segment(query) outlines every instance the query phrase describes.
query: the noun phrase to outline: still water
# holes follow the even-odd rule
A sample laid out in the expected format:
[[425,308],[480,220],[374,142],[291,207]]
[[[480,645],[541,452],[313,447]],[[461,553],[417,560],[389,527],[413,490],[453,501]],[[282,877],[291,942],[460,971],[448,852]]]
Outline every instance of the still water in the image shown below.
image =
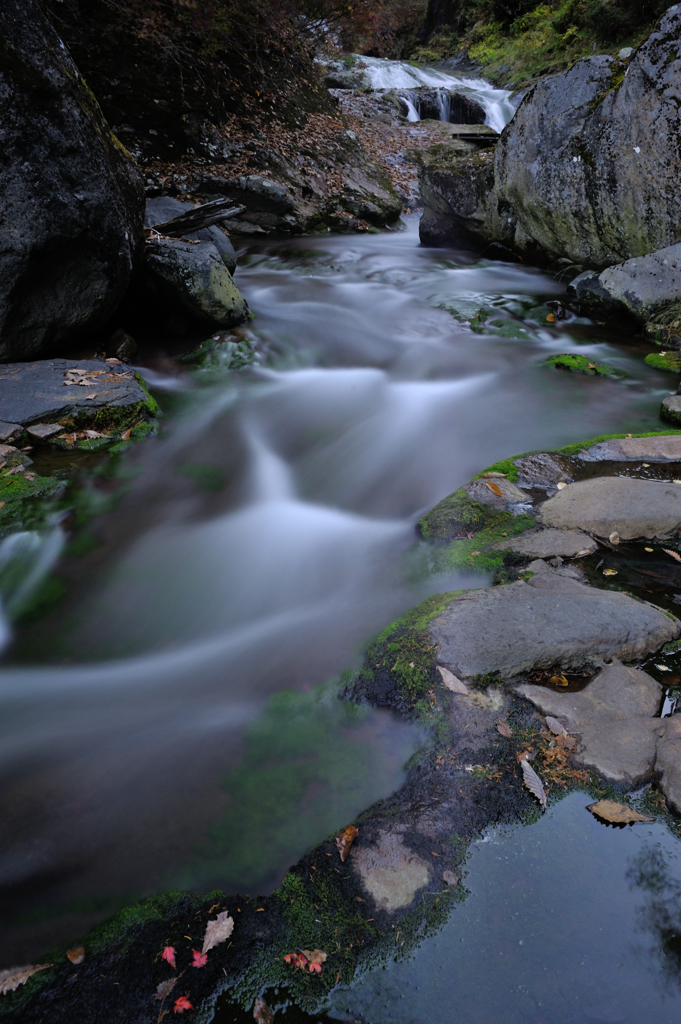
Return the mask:
[[[537,270],[419,246],[416,220],[411,217],[400,232],[255,243],[242,253],[236,277],[255,315],[245,333],[260,351],[260,364],[241,373],[190,374],[170,355],[162,337],[149,340],[140,360],[165,414],[161,434],[128,451],[118,471],[119,487],[86,473],[83,491],[96,514],[83,544],[61,546],[63,526],[37,538],[29,566],[53,564],[67,591],[54,612],[18,630],[11,622],[12,591],[4,594],[6,643],[0,676],[1,968],[39,955],[54,942],[69,941],[128,901],[176,885],[258,892],[272,888],[300,855],[363,808],[400,786],[404,763],[420,739],[410,727],[379,710],[355,718],[338,709],[322,685],[359,661],[367,638],[430,590],[485,584],[479,577],[419,581],[410,557],[418,515],[491,462],[533,448],[563,444],[607,432],[659,430],[658,403],[671,390],[670,378],[644,366],[645,346],[632,336],[580,320],[548,324],[544,302],[564,295],[563,283]],[[543,366],[549,354],[575,350],[623,371],[618,380],[573,376]],[[487,310],[484,332],[469,326],[479,309]],[[284,773],[289,781],[283,802],[273,796]]]

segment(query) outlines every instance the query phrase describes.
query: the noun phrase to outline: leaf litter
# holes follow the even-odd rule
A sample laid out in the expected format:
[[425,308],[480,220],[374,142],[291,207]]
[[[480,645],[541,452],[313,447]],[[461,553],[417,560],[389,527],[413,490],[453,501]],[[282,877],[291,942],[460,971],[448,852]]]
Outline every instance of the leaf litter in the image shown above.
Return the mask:
[[467,695],[469,692],[465,684],[454,675],[450,670],[443,666],[437,665],[437,669],[441,676],[443,684],[452,692]]
[[347,825],[336,838],[335,842],[340,856],[341,862],[345,861],[350,851],[351,846],[358,834],[359,830],[353,825]]
[[627,805],[611,800],[601,800],[588,805],[587,808],[592,814],[608,823],[619,825],[632,824],[638,822],[643,822],[650,823],[656,819],[641,814],[633,808]]
[[518,758],[523,774],[523,783],[525,786],[539,802],[543,810],[546,810],[547,804],[546,792],[541,780],[528,761],[528,753],[518,754]]
[[234,928],[234,919],[225,911],[218,914],[217,918],[213,920],[209,920],[207,925],[202,950],[203,955],[213,948],[223,942],[231,936]]
[[0,971],[0,994],[6,994],[17,989],[21,985],[25,984],[28,979],[35,974],[52,966],[52,964],[39,964],[35,965],[28,965]]

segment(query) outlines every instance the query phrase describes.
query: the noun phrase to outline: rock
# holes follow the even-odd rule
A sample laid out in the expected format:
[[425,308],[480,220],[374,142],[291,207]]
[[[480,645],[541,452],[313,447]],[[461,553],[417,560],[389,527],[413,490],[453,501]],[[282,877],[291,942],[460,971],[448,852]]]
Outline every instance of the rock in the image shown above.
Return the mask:
[[167,299],[195,317],[214,326],[227,327],[241,323],[248,315],[247,304],[235,285],[216,247],[210,242],[191,243],[172,239],[147,240],[145,254],[145,262],[149,277],[150,286],[160,301]]
[[23,428],[21,424],[15,423],[9,423],[0,421],[0,442],[7,443],[18,439],[23,432]]
[[496,241],[494,230],[489,224],[489,199],[494,187],[494,153],[489,149],[461,159],[452,164],[430,163],[419,170],[419,178],[421,197],[424,204],[424,212],[419,223],[419,234],[421,242],[428,245],[438,245],[461,241]]
[[[645,339],[648,343],[657,345],[662,349],[681,350],[681,314],[678,309],[677,305],[672,323],[652,322],[647,323],[644,328],[644,335]],[[658,320],[662,318],[658,316]]]
[[138,354],[139,350],[136,341],[132,336],[122,329],[118,329],[112,335],[107,344],[106,355],[110,357],[114,357],[124,362],[130,363]]
[[681,395],[675,394],[669,396],[662,401],[660,411],[660,417],[667,422],[676,423],[681,423]]
[[[112,409],[133,411],[141,403],[148,406],[152,401],[125,364],[110,364],[97,360],[80,360],[52,359],[28,363],[8,364],[0,367],[0,407],[18,424],[25,426],[36,424],[51,426],[56,420],[72,417],[92,416],[99,410]],[[88,383],[65,386],[67,371],[76,370]],[[145,412],[153,411],[146,407]]]
[[557,556],[566,557],[574,557],[579,554],[585,554],[594,552],[598,546],[596,542],[586,534],[575,530],[543,529],[535,532],[526,533],[514,538],[495,543],[490,546],[490,550],[509,550],[528,557],[544,559]]
[[[460,125],[484,125],[486,118],[485,108],[478,101],[463,93],[425,86],[417,89],[404,90],[399,93],[399,99],[409,99],[417,111],[421,120],[430,119]],[[408,109],[407,103],[402,103],[402,113],[406,116]]]
[[496,149],[495,204],[507,208],[514,223],[514,246],[522,253],[543,252],[547,257],[568,257],[573,263],[598,270],[675,245],[681,237],[681,204],[677,203],[679,166],[678,97],[681,86],[681,51],[677,48],[681,27],[681,5],[670,7],[627,65],[607,56],[596,56],[576,61],[567,71],[543,79],[525,96]]
[[371,90],[373,85],[370,76],[360,67],[347,67],[340,62],[334,62],[323,76],[322,80],[325,86],[330,89],[338,89]]
[[622,540],[665,538],[674,535],[681,527],[681,485],[656,481],[607,476],[588,479],[570,484],[540,506],[538,518],[542,525],[562,529],[579,529],[608,538],[613,531],[617,532]]
[[[192,204],[184,203],[169,197],[161,197],[147,200],[144,221],[146,227],[152,227],[173,219],[195,208]],[[237,259],[235,251],[229,238],[217,224],[182,236],[190,239],[211,242],[216,248],[229,271],[233,275],[237,265]]]
[[668,305],[681,300],[681,243],[647,254],[607,268],[599,274],[588,272],[581,274],[568,285],[568,295],[582,307],[607,315],[613,313],[628,313],[642,323],[650,320]]
[[46,440],[55,435],[63,432],[64,428],[60,423],[39,423],[27,427],[27,433],[33,438],[40,440]]
[[72,340],[96,329],[115,310],[127,287],[142,243],[143,185],[135,165],[110,130],[92,94],[87,90],[66,48],[34,0],[6,0],[0,7],[0,32],[4,55],[0,73],[0,140],[3,168],[0,178],[0,220],[4,225],[0,270],[0,361],[29,359],[54,352]]
[[677,435],[661,435],[649,437],[629,438],[617,438],[598,443],[592,446],[587,450],[586,454],[590,460],[606,460],[619,461],[632,460],[663,461],[681,461],[681,434]]
[[354,847],[350,855],[355,869],[359,874],[365,888],[373,898],[378,909],[385,910],[391,913],[398,909],[411,905],[418,890],[429,883],[431,876],[430,865],[405,845],[400,835],[385,832],[380,835],[376,845],[369,847]]
[[581,739],[581,746],[575,755],[577,761],[595,769],[607,780],[633,785],[642,781],[650,775],[655,764],[658,733],[665,730],[664,721],[657,718],[662,697],[661,685],[644,672],[618,664],[604,668],[581,692],[556,693],[542,686],[522,685],[516,691],[528,699],[545,714],[560,718],[569,734]]
[[657,754],[656,769],[661,775],[660,787],[672,807],[677,813],[681,813],[681,714],[676,714],[666,721],[666,731],[657,746]]
[[547,486],[554,485],[559,482],[570,482],[573,477],[573,466],[568,458],[557,454],[539,452],[514,459],[513,462],[520,474],[519,478],[524,486]]
[[[512,481],[502,478],[490,478],[489,481],[484,479],[475,480],[464,486],[464,490],[470,499],[484,505],[499,509],[505,509],[510,504],[526,503],[530,501],[530,496],[515,485]],[[496,493],[497,489],[501,494]]]
[[681,633],[681,623],[651,605],[634,599],[623,593],[597,589],[551,572],[497,588],[473,591],[453,600],[444,613],[429,625],[429,634],[439,646],[438,661],[460,678],[496,672],[509,677],[535,668],[576,667],[610,657],[635,659],[657,649]]

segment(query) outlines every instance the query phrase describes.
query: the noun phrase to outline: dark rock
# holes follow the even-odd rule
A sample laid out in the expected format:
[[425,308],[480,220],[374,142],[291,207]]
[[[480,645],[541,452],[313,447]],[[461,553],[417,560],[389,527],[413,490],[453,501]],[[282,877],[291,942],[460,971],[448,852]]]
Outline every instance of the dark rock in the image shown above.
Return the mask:
[[573,466],[568,458],[554,454],[540,452],[514,459],[513,461],[519,472],[519,479],[524,486],[546,486],[554,485],[559,482],[568,482],[572,481]]
[[673,394],[664,399],[661,404],[660,413],[661,419],[671,423],[681,423],[681,395],[677,394]]
[[494,187],[494,156],[492,151],[484,151],[456,161],[453,165],[432,163],[420,169],[419,179],[424,211],[419,226],[420,241],[428,245],[437,245],[473,239],[479,241],[492,242],[496,240],[488,225],[488,202]]
[[614,313],[628,313],[643,323],[653,319],[656,314],[672,303],[681,301],[681,243],[611,266],[599,274],[588,272],[581,274],[568,285],[568,294],[584,308],[607,314]]
[[658,743],[657,752],[656,770],[661,774],[660,786],[671,806],[677,813],[681,813],[681,714],[676,714],[666,721],[667,725],[665,733]]
[[438,661],[460,678],[496,672],[510,676],[537,668],[578,667],[609,657],[634,660],[657,649],[681,633],[681,623],[651,605],[634,599],[623,593],[602,590],[550,573],[492,589],[471,591],[456,599],[429,626],[430,637],[439,645]]
[[249,213],[269,213],[278,216],[283,216],[292,212],[295,206],[295,200],[282,185],[258,175],[247,175],[231,180],[218,177],[201,179],[199,192],[220,194],[233,200],[240,205],[244,205]]
[[212,325],[223,327],[233,326],[243,321],[248,314],[248,306],[235,285],[216,247],[210,242],[191,243],[173,239],[158,239],[146,242],[145,263],[149,277],[149,285],[159,301],[166,300],[176,305],[193,316]]
[[681,462],[681,434],[645,437],[615,438],[594,444],[586,452],[590,460],[600,461],[604,460],[621,461],[632,460],[663,461]]
[[622,540],[663,538],[673,536],[681,529],[681,485],[652,480],[605,476],[572,483],[542,504],[539,513],[539,520],[543,525],[564,529],[580,529],[605,538],[616,531]]
[[324,85],[329,89],[360,90],[372,90],[372,85],[371,77],[360,67],[347,67],[341,62],[334,62],[323,76],[322,80]]
[[544,529],[523,534],[517,537],[495,543],[490,546],[490,550],[508,550],[528,557],[544,559],[556,556],[569,557],[593,553],[597,548],[597,542],[581,531],[569,530]]
[[529,495],[516,486],[512,481],[504,478],[495,478],[488,481],[484,479],[475,480],[464,486],[464,490],[470,499],[483,505],[498,509],[505,509],[510,504],[518,504],[530,501]]
[[124,362],[129,363],[138,355],[138,346],[134,338],[122,329],[118,329],[113,334],[109,340],[106,351],[107,356],[114,357]]
[[23,428],[21,424],[15,423],[9,423],[0,421],[0,442],[5,443],[9,443],[19,439],[23,432]]
[[[476,100],[466,94],[449,90],[429,87],[423,87],[416,89],[404,90],[399,93],[400,97],[404,97],[409,99],[418,112],[421,120],[430,118],[459,125],[485,125],[486,109]],[[405,115],[408,108],[404,102],[402,111]]]
[[[169,197],[161,197],[147,200],[144,221],[146,227],[153,227],[179,216],[193,209],[193,205],[181,202]],[[218,251],[230,274],[234,274],[237,264],[237,256],[229,238],[218,225],[213,225],[195,232],[188,233],[183,236],[192,240],[199,240],[212,243]]]
[[4,225],[0,270],[0,361],[27,359],[57,351],[65,343],[98,327],[115,309],[126,290],[142,240],[143,185],[132,160],[112,134],[92,94],[87,89],[65,47],[34,0],[6,0],[0,7],[0,46],[3,50],[0,71],[0,140],[3,168],[0,178],[0,223]]
[[[126,365],[106,363],[99,360],[80,360],[53,359],[34,362],[8,364],[0,367],[0,408],[18,424],[24,426],[95,413],[103,409],[125,409],[150,401],[148,394],[142,388]],[[74,371],[84,380],[82,384],[67,384],[67,371]]]

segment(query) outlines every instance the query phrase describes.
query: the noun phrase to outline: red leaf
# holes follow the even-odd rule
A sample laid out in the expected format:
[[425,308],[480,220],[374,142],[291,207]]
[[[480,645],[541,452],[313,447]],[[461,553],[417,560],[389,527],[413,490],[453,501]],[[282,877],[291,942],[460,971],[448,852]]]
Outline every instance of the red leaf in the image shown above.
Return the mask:
[[182,1014],[187,1010],[192,1010],[194,1007],[186,996],[181,996],[175,1001],[174,1008],[174,1012]]
[[499,722],[497,726],[497,731],[503,736],[509,738],[513,736],[512,730],[507,723],[503,722]]
[[162,959],[168,962],[172,967],[176,967],[175,954],[175,949],[171,946],[165,947],[162,955]]
[[203,954],[197,950],[192,950],[193,958],[192,967],[200,968],[206,964],[207,960],[207,954]]
[[317,962],[313,962],[308,965],[310,973],[316,972],[321,974],[322,970],[321,964]]

